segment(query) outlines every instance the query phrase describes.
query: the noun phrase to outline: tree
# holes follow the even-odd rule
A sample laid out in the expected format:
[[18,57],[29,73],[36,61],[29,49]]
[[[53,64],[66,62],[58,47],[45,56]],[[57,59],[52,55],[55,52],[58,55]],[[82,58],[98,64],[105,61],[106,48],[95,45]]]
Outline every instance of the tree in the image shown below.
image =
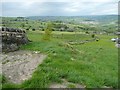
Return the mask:
[[23,29],[25,26],[25,24],[23,23],[20,25]]
[[52,28],[53,26],[51,22],[48,22],[47,27],[44,31],[45,32],[43,36],[43,40],[48,40],[48,42],[51,38],[52,34]]
[[94,38],[95,36],[95,34],[92,34],[91,37]]
[[35,28],[33,28],[32,31],[35,31]]

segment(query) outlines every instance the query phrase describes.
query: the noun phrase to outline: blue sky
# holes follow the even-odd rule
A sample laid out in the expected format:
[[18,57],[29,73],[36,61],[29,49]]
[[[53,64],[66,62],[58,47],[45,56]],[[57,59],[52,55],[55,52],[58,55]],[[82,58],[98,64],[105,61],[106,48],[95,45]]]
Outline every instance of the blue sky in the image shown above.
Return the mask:
[[5,0],[3,1],[2,2],[2,9],[1,7],[2,12],[2,16],[73,16],[90,15],[100,15],[117,14],[118,12],[118,1],[120,0],[99,0],[101,1],[95,0],[18,0],[20,1],[16,0]]

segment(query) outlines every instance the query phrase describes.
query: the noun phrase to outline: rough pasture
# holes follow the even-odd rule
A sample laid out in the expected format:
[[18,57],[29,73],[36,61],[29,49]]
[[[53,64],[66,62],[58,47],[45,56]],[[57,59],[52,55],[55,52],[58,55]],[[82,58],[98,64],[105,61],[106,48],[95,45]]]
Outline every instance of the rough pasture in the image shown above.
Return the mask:
[[4,88],[8,87],[12,87],[31,88],[44,88],[49,87],[53,84],[56,83],[56,85],[59,85],[64,83],[63,79],[67,81],[68,83],[72,83],[72,86],[70,87],[74,87],[78,84],[85,87],[86,88],[94,88],[92,87],[101,88],[117,88],[118,80],[118,54],[118,50],[115,46],[115,43],[110,40],[112,38],[117,36],[109,35],[97,35],[100,39],[98,42],[96,41],[91,42],[79,45],[67,45],[66,42],[68,42],[68,37],[70,41],[78,40],[77,37],[80,40],[86,40],[90,39],[91,35],[82,34],[78,34],[75,38],[75,34],[67,34],[63,33],[63,36],[57,34],[53,34],[53,38],[49,41],[43,41],[42,39],[43,33],[34,31],[29,31],[28,34],[29,39],[33,41],[27,45],[23,45],[20,49],[35,51],[35,50],[40,51],[48,56],[43,62],[41,65],[40,64],[34,73],[33,73],[32,77],[28,80],[19,85],[15,85],[7,83],[4,83],[3,86]]

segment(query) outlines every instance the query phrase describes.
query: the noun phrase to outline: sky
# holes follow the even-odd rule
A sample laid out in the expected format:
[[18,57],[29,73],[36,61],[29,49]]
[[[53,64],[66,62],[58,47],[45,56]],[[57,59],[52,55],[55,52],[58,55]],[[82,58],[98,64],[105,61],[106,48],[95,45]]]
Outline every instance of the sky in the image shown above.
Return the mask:
[[0,11],[2,12],[0,15],[1,16],[18,17],[19,16],[75,16],[92,15],[103,15],[118,14],[118,1],[120,0],[2,0],[1,6],[0,4]]

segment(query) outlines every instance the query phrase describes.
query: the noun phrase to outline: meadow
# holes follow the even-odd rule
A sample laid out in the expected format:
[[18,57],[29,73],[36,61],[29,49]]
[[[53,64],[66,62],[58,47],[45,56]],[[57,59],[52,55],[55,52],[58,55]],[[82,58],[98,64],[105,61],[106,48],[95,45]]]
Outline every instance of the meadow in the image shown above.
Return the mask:
[[32,76],[33,77],[19,85],[13,84],[9,82],[3,78],[3,88],[47,88],[53,83],[62,83],[62,79],[64,79],[68,81],[73,83],[82,85],[86,87],[87,88],[103,88],[108,87],[113,88],[117,88],[118,80],[118,48],[115,47],[115,43],[110,40],[112,38],[117,36],[111,35],[103,35],[97,34],[95,35],[101,39],[98,41],[93,41],[82,44],[76,45],[71,45],[67,42],[73,41],[80,42],[78,41],[88,40],[92,39],[91,35],[83,33],[68,32],[64,32],[54,31],[53,30],[51,38],[48,42],[42,39],[44,34],[44,32],[39,31],[35,30],[37,31],[27,31],[27,35],[28,37],[32,42],[26,45],[21,46],[21,48],[19,49],[26,50],[39,51],[47,55],[47,57],[42,64],[39,65],[36,70],[32,75]]

